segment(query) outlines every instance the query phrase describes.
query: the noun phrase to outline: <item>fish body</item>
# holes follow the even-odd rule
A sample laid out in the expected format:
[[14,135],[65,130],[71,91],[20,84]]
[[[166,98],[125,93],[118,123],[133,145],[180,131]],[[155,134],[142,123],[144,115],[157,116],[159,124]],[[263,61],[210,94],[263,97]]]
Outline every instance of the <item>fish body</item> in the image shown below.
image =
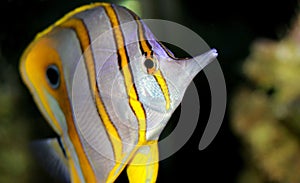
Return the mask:
[[95,3],[75,9],[38,35],[23,53],[20,64],[20,70],[23,80],[29,89],[41,112],[59,137],[59,141],[53,140],[39,141],[36,145],[42,146],[41,157],[46,155],[59,162],[65,182],[114,182],[126,166],[129,182],[155,182],[158,170],[158,139],[161,132],[174,111],[180,103],[187,87],[197,73],[218,56],[215,50],[209,51],[193,59],[178,59],[156,39],[149,29],[138,16],[131,11],[123,7],[106,3]]

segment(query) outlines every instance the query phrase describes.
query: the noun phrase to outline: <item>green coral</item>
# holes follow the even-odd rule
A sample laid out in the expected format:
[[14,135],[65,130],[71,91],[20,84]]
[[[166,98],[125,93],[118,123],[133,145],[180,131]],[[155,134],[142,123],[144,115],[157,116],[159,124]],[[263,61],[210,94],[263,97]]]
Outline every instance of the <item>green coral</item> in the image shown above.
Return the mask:
[[300,63],[300,17],[294,27],[288,35],[280,41],[261,40],[256,42],[252,48],[252,52],[246,60],[243,69],[244,73],[253,87],[243,86],[238,92],[234,98],[231,106],[232,116],[232,125],[233,129],[242,140],[244,144],[245,155],[245,159],[249,165],[241,176],[240,182],[246,182],[250,175],[258,175],[257,182],[300,182],[300,178],[299,174],[300,168],[300,87],[299,83]]

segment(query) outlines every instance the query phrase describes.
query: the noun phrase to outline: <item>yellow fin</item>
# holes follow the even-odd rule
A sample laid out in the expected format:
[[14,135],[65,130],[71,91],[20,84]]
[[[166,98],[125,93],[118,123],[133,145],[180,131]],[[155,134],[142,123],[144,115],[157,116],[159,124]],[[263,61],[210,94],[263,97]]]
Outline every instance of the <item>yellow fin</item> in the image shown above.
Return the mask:
[[157,177],[158,169],[158,145],[156,140],[155,142],[147,145],[141,146],[137,151],[133,158],[129,163],[128,167],[127,168],[127,173],[129,180],[130,183],[155,183]]

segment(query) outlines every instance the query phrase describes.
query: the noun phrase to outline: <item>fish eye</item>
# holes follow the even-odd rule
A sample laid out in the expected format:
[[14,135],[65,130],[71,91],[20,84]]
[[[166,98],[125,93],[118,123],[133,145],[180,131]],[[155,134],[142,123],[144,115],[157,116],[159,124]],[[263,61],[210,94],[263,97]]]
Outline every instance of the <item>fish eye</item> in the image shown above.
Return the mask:
[[146,59],[144,62],[144,64],[147,69],[151,69],[155,66],[154,61],[150,59]]
[[154,73],[157,69],[157,65],[158,67],[156,60],[153,58],[147,58],[143,61],[145,62],[143,63],[146,69],[146,72],[149,74],[154,74]]
[[46,71],[46,75],[48,83],[51,87],[51,88],[55,89],[58,88],[58,87],[60,83],[60,75],[58,67],[55,65],[52,65],[48,66],[48,67]]

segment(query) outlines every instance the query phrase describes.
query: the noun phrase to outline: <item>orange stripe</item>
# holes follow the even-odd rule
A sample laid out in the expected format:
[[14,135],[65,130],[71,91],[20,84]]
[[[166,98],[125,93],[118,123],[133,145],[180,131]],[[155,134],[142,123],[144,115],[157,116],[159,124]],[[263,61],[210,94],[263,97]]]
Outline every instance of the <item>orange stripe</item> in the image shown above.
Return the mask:
[[[50,106],[47,94],[54,97],[63,113],[66,121],[68,130],[68,134],[74,146],[77,155],[83,157],[78,159],[83,171],[85,179],[91,182],[96,182],[96,179],[89,163],[86,157],[80,140],[75,126],[73,122],[72,110],[70,105],[69,97],[67,91],[64,75],[61,74],[61,82],[60,86],[56,89],[51,88],[43,79],[45,78],[44,73],[38,71],[42,69],[46,69],[50,65],[55,64],[58,68],[60,73],[64,73],[63,72],[62,64],[60,56],[54,48],[52,40],[48,38],[44,38],[34,44],[32,49],[32,45],[29,52],[26,51],[26,59],[24,55],[21,63],[25,62],[25,66],[26,74],[30,82],[32,83],[34,88],[33,92],[36,92],[36,95],[40,97],[42,104],[43,105],[38,107],[44,107],[50,118],[49,123],[54,123],[58,127],[59,131],[59,135],[62,135],[62,130],[58,123],[54,113]],[[74,161],[70,158],[69,163],[73,182],[80,182],[79,174],[77,173],[75,168]],[[70,152],[67,150],[68,157],[70,156]],[[25,74],[23,71],[22,74]]]
[[[146,115],[143,107],[141,103],[138,98],[137,92],[133,82],[133,78],[131,68],[130,69],[128,54],[125,47],[125,42],[118,18],[114,9],[110,4],[105,4],[103,6],[109,19],[112,26],[116,44],[118,57],[118,63],[123,75],[126,89],[129,99],[129,104],[138,121],[139,128],[138,131],[138,143],[135,147],[130,153],[125,160],[125,162],[116,162],[116,164],[111,171],[108,178],[108,182],[114,181],[121,172],[125,167],[125,166],[134,154],[140,145],[144,144],[146,141]],[[121,155],[125,158],[125,154]]]
[[112,122],[108,114],[100,95],[99,90],[97,83],[96,76],[94,61],[94,57],[92,51],[90,47],[90,40],[87,28],[85,26],[82,20],[78,19],[70,19],[61,25],[61,27],[68,28],[75,30],[76,33],[80,43],[89,77],[90,86],[97,108],[98,112],[103,123],[106,129],[106,131],[108,135],[113,148],[115,159],[116,161],[120,161],[121,159],[120,155],[122,154],[122,142],[116,128]]
[[108,4],[104,6],[104,7],[112,25],[114,33],[117,48],[119,59],[120,69],[122,69],[122,71],[124,78],[127,93],[129,97],[129,103],[132,109],[138,120],[139,124],[139,142],[145,142],[146,138],[146,115],[143,107],[141,103],[138,99],[138,97],[136,89],[134,86],[131,68],[130,68],[128,55],[125,46],[125,42],[118,18],[115,11],[114,10],[111,5]]
[[[130,12],[131,14],[134,18],[135,19],[138,26],[138,32],[141,50],[142,50],[142,53],[146,53],[146,58],[148,59],[152,59],[153,61],[153,53],[151,47],[151,46],[147,40],[145,40],[144,31],[144,29],[139,17],[132,12]],[[166,104],[166,109],[167,111],[170,107],[170,96],[168,88],[167,83],[161,71],[158,69],[157,71],[151,72],[147,72],[151,74],[155,77],[155,78],[164,96]],[[165,50],[165,48],[161,43],[161,47],[162,45]],[[171,53],[167,52],[168,55]]]
[[153,75],[159,85],[162,92],[164,96],[166,104],[166,109],[167,111],[170,107],[170,97],[167,85],[165,79],[160,70],[157,70]]

